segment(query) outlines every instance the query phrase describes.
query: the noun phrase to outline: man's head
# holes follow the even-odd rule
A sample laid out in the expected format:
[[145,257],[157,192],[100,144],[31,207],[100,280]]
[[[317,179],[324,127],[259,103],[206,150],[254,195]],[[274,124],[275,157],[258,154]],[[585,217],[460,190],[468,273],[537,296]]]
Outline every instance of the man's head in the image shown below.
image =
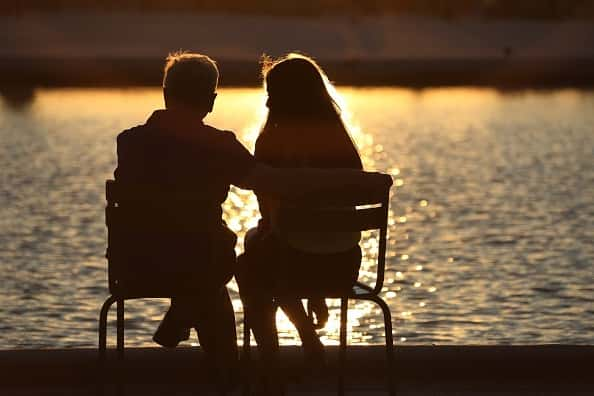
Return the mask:
[[219,73],[215,62],[208,56],[196,53],[180,52],[171,54],[167,57],[164,71],[163,88],[166,109],[181,109],[195,113],[203,117],[212,110],[216,94]]

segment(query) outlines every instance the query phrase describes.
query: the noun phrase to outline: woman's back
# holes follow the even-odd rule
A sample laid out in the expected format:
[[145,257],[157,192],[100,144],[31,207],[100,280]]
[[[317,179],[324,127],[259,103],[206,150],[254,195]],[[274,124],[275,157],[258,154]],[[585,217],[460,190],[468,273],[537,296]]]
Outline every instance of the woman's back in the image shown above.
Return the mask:
[[[280,305],[299,332],[308,361],[324,362],[324,347],[316,333],[312,317],[307,315],[299,298],[284,297],[277,301],[274,290],[309,290],[324,293],[332,290],[342,292],[350,289],[356,281],[361,262],[361,251],[358,245],[361,233],[313,232],[280,233],[275,225],[276,210],[284,203],[256,192],[262,217],[257,229],[249,231],[246,236],[245,252],[240,260],[238,281],[243,294],[249,301],[245,308],[260,317],[252,321],[255,335],[263,355],[268,354],[272,356],[278,349],[278,339],[275,335],[273,300]],[[341,119],[338,107],[328,91],[327,80],[319,67],[311,59],[297,55],[289,55],[276,62],[270,67],[264,67],[265,83],[268,95],[268,118],[256,143],[255,156],[257,160],[275,167],[345,168],[362,169],[361,161]],[[322,298],[309,298],[308,303],[312,308],[319,326],[323,327],[328,319],[328,308]]]
[[293,122],[288,119],[287,124],[294,124],[273,127],[264,129],[256,142],[255,155],[258,160],[275,167],[347,168],[356,169],[362,169],[361,160],[344,127],[320,122]]
[[[275,167],[347,168],[356,169],[362,169],[362,164],[356,149],[343,125],[339,118],[333,122],[314,120],[309,123],[297,120],[264,128],[256,143],[255,156],[257,160]],[[347,250],[353,247],[359,242],[360,233],[356,232],[292,232],[285,235],[286,241],[291,247],[302,251],[314,253],[333,253]],[[283,203],[258,195],[263,226],[268,227],[275,232],[275,210]]]

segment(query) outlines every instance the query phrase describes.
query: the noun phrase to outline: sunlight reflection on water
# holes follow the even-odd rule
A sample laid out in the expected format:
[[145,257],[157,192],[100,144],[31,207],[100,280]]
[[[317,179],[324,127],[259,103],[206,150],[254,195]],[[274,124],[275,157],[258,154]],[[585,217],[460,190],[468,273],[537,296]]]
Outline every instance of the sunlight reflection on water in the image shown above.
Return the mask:
[[[389,222],[388,267],[383,295],[391,306],[397,342],[415,343],[593,343],[594,337],[592,266],[594,259],[594,136],[593,92],[568,91],[503,93],[488,89],[431,89],[418,91],[394,88],[338,88],[348,106],[344,111],[366,167],[390,173],[395,179]],[[36,91],[28,104],[16,106],[0,101],[1,167],[0,249],[3,284],[0,296],[0,348],[95,346],[97,313],[106,293],[104,205],[104,179],[111,178],[115,162],[115,135],[125,128],[144,122],[153,108],[162,106],[158,89],[53,89]],[[208,122],[220,128],[233,130],[251,150],[265,109],[263,95],[259,89],[222,89]],[[127,303],[127,345],[146,346],[167,304],[165,300]],[[253,193],[232,188],[224,205],[224,218],[239,237],[238,252],[246,230],[257,224],[258,208]],[[351,305],[348,324],[351,343],[383,342],[381,312],[374,306],[365,302]],[[359,279],[372,283],[375,279],[373,260],[377,252],[377,236],[367,232],[361,245],[365,254]],[[328,326],[319,333],[326,344],[337,343],[339,302],[330,300],[331,315]],[[282,343],[298,343],[298,337],[283,313],[277,315]],[[242,312],[234,281],[230,285],[235,311]]]

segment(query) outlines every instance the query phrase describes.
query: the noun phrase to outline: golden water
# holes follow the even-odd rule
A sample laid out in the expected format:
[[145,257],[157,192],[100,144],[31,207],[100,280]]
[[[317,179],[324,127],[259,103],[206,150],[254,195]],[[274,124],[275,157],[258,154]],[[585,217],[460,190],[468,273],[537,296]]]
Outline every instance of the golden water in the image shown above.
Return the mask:
[[[502,93],[491,89],[452,88],[420,90],[392,88],[339,88],[349,125],[367,168],[392,173],[395,183],[391,206],[386,283],[383,295],[392,309],[396,341],[402,343],[495,344],[505,343],[594,343],[594,243],[594,93],[570,90],[543,92]],[[115,136],[123,129],[144,122],[153,109],[161,107],[160,91],[154,89],[38,89],[29,102],[14,102],[5,97],[0,104],[0,181],[0,273],[3,277],[0,298],[0,348],[96,346],[97,313],[106,293],[104,205],[104,180],[111,177],[116,163]],[[232,130],[251,149],[264,113],[262,92],[257,89],[221,89],[214,112],[206,121],[220,128]],[[152,345],[150,337],[168,304],[166,300],[133,301],[127,304],[127,345]],[[380,310],[368,303],[356,303],[349,310],[349,338],[352,343],[383,343]],[[233,188],[224,207],[224,217],[239,237],[238,252],[245,231],[256,224],[259,215],[253,193]],[[374,279],[373,255],[377,252],[377,236],[368,233],[361,245],[365,254],[360,279],[371,283]],[[331,316],[328,326],[319,333],[326,344],[337,343],[338,303],[330,300]],[[298,337],[285,317],[279,313],[278,323],[283,343],[298,343]],[[235,283],[229,284],[240,325],[242,316]]]

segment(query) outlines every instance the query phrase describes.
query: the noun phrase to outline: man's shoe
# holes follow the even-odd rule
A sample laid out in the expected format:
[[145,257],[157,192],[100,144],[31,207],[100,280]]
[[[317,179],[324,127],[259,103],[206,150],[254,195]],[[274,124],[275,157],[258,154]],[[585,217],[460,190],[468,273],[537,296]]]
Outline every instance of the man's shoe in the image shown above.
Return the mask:
[[161,323],[153,336],[153,341],[164,347],[169,348],[174,348],[182,341],[188,340],[190,336],[190,328],[181,327],[181,328],[168,321],[165,318]]

